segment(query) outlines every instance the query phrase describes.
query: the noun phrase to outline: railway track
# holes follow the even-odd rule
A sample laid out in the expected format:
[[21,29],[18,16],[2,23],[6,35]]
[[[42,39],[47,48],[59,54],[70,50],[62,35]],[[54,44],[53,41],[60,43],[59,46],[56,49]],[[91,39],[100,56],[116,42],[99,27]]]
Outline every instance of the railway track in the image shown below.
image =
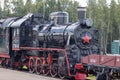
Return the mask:
[[3,68],[0,68],[0,80],[60,80],[62,79],[48,77],[48,76],[37,75],[35,74],[31,74],[27,72],[20,71],[7,69]]

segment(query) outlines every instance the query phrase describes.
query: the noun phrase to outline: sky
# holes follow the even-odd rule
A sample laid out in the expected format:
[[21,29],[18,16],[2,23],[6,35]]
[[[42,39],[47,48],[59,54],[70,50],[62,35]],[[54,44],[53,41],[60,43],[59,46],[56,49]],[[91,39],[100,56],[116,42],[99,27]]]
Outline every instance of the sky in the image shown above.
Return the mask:
[[[89,0],[76,0],[74,1],[78,1],[80,6],[85,7],[87,6],[87,1]],[[111,1],[112,0],[106,0],[109,5]],[[118,0],[114,0],[116,1]]]
[[74,1],[78,1],[80,6],[84,7],[87,6],[87,0],[76,0]]

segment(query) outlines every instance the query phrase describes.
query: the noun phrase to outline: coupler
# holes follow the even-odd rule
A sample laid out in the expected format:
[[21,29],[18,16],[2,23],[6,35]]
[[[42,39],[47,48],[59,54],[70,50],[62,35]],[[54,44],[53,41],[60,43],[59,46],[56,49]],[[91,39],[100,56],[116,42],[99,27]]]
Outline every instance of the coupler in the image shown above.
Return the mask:
[[82,64],[78,63],[76,63],[75,68],[76,73],[75,78],[75,80],[86,80],[87,76]]

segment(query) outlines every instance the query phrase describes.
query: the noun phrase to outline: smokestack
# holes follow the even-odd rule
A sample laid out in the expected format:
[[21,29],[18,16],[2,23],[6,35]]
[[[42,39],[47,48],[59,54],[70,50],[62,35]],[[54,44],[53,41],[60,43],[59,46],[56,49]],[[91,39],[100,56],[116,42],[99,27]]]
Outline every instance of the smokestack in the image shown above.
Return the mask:
[[86,19],[86,7],[78,7],[78,11],[77,9],[78,13],[78,18],[80,23],[83,23],[83,20]]

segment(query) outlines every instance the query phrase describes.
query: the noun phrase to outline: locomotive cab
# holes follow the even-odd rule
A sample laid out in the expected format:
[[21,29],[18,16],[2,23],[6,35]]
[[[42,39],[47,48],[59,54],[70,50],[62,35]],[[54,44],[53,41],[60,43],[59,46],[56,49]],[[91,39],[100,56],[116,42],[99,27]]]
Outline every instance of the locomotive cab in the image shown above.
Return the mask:
[[[18,48],[19,49],[20,47],[22,47],[22,46],[28,46],[27,44],[28,44],[29,41],[27,42],[26,39],[31,38],[29,36],[25,34],[30,34],[29,32],[30,32],[29,30],[30,30],[30,26],[25,26],[27,24],[26,21],[28,18],[26,17],[21,18],[13,22],[11,25],[11,28],[12,28],[12,49],[14,49],[14,50]],[[25,29],[28,28],[28,30]],[[25,38],[26,35],[26,38]],[[29,28],[28,28],[29,27]],[[30,39],[29,39],[30,40]],[[24,41],[24,42],[23,42]]]
[[43,22],[42,17],[40,14],[32,14],[30,13],[25,16],[21,18],[20,18],[12,23],[11,25],[12,29],[12,46],[13,48],[26,47],[32,47],[33,45],[33,28],[34,28],[36,24],[41,24],[39,23]]
[[[12,28],[11,28],[11,25],[15,19],[17,19],[17,17],[14,17],[14,18],[8,18],[8,19],[4,19],[0,21],[1,25],[0,26],[1,33],[0,34],[2,35],[0,37],[1,38],[1,48],[3,48],[4,47],[4,49],[2,49],[2,53],[7,53],[7,54],[11,54],[11,50],[12,50]],[[4,51],[3,51],[4,50]],[[1,53],[1,52],[0,53]]]

